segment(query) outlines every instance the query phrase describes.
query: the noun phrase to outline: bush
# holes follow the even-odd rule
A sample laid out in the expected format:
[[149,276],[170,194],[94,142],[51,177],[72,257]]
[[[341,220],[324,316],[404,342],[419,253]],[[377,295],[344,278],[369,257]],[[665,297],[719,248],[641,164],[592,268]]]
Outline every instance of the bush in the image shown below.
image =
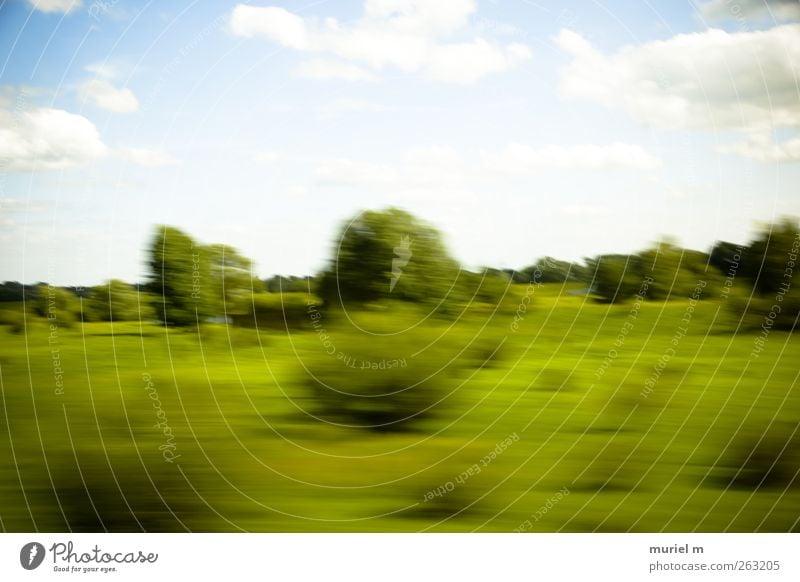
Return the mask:
[[255,327],[259,329],[289,329],[309,327],[311,323],[309,316],[309,305],[320,303],[316,297],[303,293],[257,293],[242,301],[232,308],[235,313],[229,313],[234,325],[244,327]]
[[37,288],[37,295],[33,308],[35,314],[45,318],[61,327],[68,328],[72,326],[76,321],[80,319],[80,302],[77,296],[66,289],[49,285],[42,283]]
[[[372,333],[355,330],[328,318],[318,317],[313,321],[320,340],[319,349],[303,360],[304,373],[302,382],[310,392],[316,406],[315,415],[324,421],[375,430],[407,430],[422,420],[437,416],[451,404],[451,398],[466,370],[486,366],[498,357],[498,347],[503,338],[478,333],[478,328],[463,323],[450,328],[439,322],[427,322],[396,333],[384,334],[375,333],[376,326],[370,328]],[[386,320],[396,320],[395,315],[385,315]],[[378,316],[372,315],[373,324]]]
[[21,333],[25,326],[24,321],[24,315],[21,301],[20,303],[6,304],[10,306],[0,310],[0,325],[8,325],[11,332],[15,334]]
[[768,425],[765,433],[762,424],[746,427],[735,437],[732,445],[725,451],[723,460],[717,471],[717,482],[724,488],[732,487],[750,490],[772,488],[781,490],[800,486],[800,428],[796,423],[781,422]]

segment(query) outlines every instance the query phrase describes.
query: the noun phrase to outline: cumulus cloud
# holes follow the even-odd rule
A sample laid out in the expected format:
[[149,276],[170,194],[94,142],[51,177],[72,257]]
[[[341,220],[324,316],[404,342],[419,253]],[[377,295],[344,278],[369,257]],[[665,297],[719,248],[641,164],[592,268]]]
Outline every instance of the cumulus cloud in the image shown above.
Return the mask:
[[299,76],[312,79],[323,80],[337,79],[348,81],[374,81],[375,77],[372,73],[354,64],[344,62],[324,60],[314,60],[303,63],[296,72]]
[[21,112],[0,111],[0,168],[11,170],[50,169],[60,169],[75,166],[108,155],[109,149],[102,141],[95,126],[83,116],[52,108],[39,108]]
[[120,89],[113,86],[109,81],[102,79],[95,79],[84,82],[80,87],[79,90],[81,96],[84,101],[90,101],[97,107],[116,113],[126,113],[138,111],[139,103],[132,91],[126,88]]
[[269,151],[266,150],[257,152],[254,158],[255,161],[266,164],[271,164],[275,163],[281,159],[280,154],[274,151]]
[[16,223],[13,217],[13,215],[34,212],[40,210],[40,206],[30,204],[30,202],[8,197],[0,197],[0,227],[14,227]]
[[721,153],[731,154],[763,162],[774,162],[779,163],[800,161],[800,138],[794,138],[779,142],[774,142],[768,133],[755,133],[750,135],[744,140],[724,145],[718,148]]
[[144,167],[153,168],[176,164],[177,161],[165,151],[145,148],[119,148],[114,151],[114,156]]
[[382,163],[344,158],[320,161],[313,172],[318,185],[330,187],[348,187],[386,191],[423,192],[436,192],[437,196],[443,192],[465,191],[479,184],[497,184],[498,175],[513,178],[547,170],[564,171],[595,171],[619,169],[646,171],[660,168],[661,161],[636,145],[616,143],[607,145],[546,146],[539,148],[518,144],[510,144],[495,152],[467,155],[451,147],[438,145],[415,148],[408,151],[399,159],[392,163]]
[[608,209],[603,207],[590,205],[574,204],[569,204],[559,208],[559,211],[563,214],[572,216],[587,217],[593,217],[602,216],[608,214]]
[[377,114],[390,113],[396,111],[395,107],[388,105],[359,99],[347,98],[340,98],[320,105],[315,111],[320,120],[329,120],[351,115]]
[[107,63],[93,63],[85,67],[86,71],[95,75],[96,77],[106,79],[114,79],[117,75],[117,69],[113,66]]
[[752,19],[767,18],[775,20],[791,20],[800,19],[800,2],[796,0],[738,0],[734,2],[730,0],[712,0],[698,5],[699,12],[703,17],[711,20],[740,19]]
[[556,38],[557,44],[573,58],[560,72],[560,93],[567,98],[584,98],[612,107],[621,107],[637,120],[652,126],[715,129],[758,129],[800,126],[800,101],[797,64],[800,60],[800,24],[787,24],[763,31],[730,33],[713,29],[701,33],[681,34],[666,40],[625,47],[609,54],[600,51],[575,32],[564,30]]
[[499,172],[521,174],[533,173],[548,169],[565,170],[590,170],[619,169],[650,170],[658,168],[661,164],[659,159],[648,153],[638,145],[615,143],[604,145],[577,145],[571,146],[549,145],[537,148],[528,145],[513,143],[496,152],[485,154],[484,163],[488,169]]
[[[510,70],[531,57],[530,48],[521,44],[498,45],[480,38],[467,42],[446,42],[447,38],[465,27],[476,8],[474,0],[366,0],[362,17],[352,24],[344,24],[331,17],[321,21],[304,18],[278,7],[259,7],[240,4],[234,8],[229,24],[232,34],[244,37],[264,37],[278,44],[301,52],[332,56],[358,67],[365,66],[374,70],[393,68],[406,72],[420,72],[434,80],[458,83],[471,83],[488,74]],[[349,76],[362,76],[354,69],[348,69]],[[332,70],[330,63],[326,70]]]
[[161,166],[175,161],[164,152],[142,148],[110,147],[103,142],[95,125],[85,117],[59,109],[51,108],[34,108],[23,111],[0,110],[0,171],[56,170],[74,167],[99,159],[121,159],[149,167]]
[[63,13],[68,13],[77,8],[82,4],[81,0],[28,0],[28,4],[32,6],[35,9],[47,13],[54,13],[58,12]]
[[329,186],[354,187],[362,186],[379,187],[395,183],[399,175],[395,169],[389,166],[345,158],[323,161],[315,170],[315,178],[320,185]]

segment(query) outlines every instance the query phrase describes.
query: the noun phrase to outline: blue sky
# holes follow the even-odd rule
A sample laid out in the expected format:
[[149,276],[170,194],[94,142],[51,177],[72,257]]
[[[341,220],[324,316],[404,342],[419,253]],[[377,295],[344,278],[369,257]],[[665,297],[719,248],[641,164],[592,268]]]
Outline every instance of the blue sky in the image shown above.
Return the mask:
[[442,229],[452,253],[467,266],[522,267],[545,255],[568,259],[642,249],[668,234],[689,248],[707,249],[715,240],[747,241],[759,223],[800,213],[800,93],[800,5],[797,1],[619,2],[531,2],[524,0],[386,0],[295,2],[129,2],[125,0],[5,0],[0,11],[0,279],[91,285],[112,277],[133,281],[145,278],[145,248],[156,223],[176,225],[202,241],[230,243],[255,260],[258,275],[314,273],[326,264],[340,222],[365,209],[402,206]]

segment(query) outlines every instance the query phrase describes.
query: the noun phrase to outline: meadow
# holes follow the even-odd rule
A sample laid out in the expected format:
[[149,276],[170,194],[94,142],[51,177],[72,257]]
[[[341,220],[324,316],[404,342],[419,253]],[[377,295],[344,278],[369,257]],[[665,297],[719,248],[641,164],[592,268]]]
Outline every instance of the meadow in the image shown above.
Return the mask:
[[[5,531],[168,531],[459,532],[800,531],[798,339],[790,332],[773,330],[756,353],[757,331],[742,331],[719,289],[709,289],[704,298],[606,304],[580,292],[577,284],[514,285],[499,305],[473,304],[446,318],[429,314],[422,307],[385,303],[350,314],[308,310],[308,319],[295,325],[252,328],[219,324],[174,328],[147,321],[75,323],[66,327],[28,313],[20,325],[0,325],[0,379],[2,386],[0,445],[0,526]],[[22,305],[7,303],[2,309],[21,312]]]

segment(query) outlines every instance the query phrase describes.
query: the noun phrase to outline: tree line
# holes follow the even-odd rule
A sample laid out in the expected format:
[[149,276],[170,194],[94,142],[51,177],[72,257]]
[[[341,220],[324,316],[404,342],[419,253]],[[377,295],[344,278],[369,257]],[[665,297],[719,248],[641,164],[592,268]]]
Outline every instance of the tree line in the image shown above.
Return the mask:
[[701,278],[714,284],[708,285],[730,301],[731,309],[757,316],[780,300],[779,328],[791,326],[800,310],[796,262],[800,239],[800,229],[796,220],[788,219],[762,227],[748,244],[717,241],[708,252],[686,249],[668,239],[634,254],[606,254],[574,262],[544,257],[521,269],[482,268],[476,271],[466,270],[449,254],[440,231],[404,210],[394,208],[360,213],[342,225],[327,268],[314,276],[275,276],[261,280],[254,274],[252,261],[227,244],[202,244],[176,227],[157,226],[148,247],[148,280],[135,286],[119,280],[88,288],[53,287],[44,283],[26,285],[16,282],[0,283],[0,302],[28,300],[34,313],[45,317],[55,307],[64,325],[73,321],[156,320],[172,326],[189,326],[215,319],[243,323],[270,320],[277,322],[303,317],[310,297],[329,308],[347,308],[387,300],[431,305],[440,311],[455,310],[468,303],[499,303],[513,284],[556,283],[572,285],[572,291],[590,294],[598,301],[613,303],[629,300],[640,293],[643,279],[651,279],[644,297],[655,301],[688,296]]

